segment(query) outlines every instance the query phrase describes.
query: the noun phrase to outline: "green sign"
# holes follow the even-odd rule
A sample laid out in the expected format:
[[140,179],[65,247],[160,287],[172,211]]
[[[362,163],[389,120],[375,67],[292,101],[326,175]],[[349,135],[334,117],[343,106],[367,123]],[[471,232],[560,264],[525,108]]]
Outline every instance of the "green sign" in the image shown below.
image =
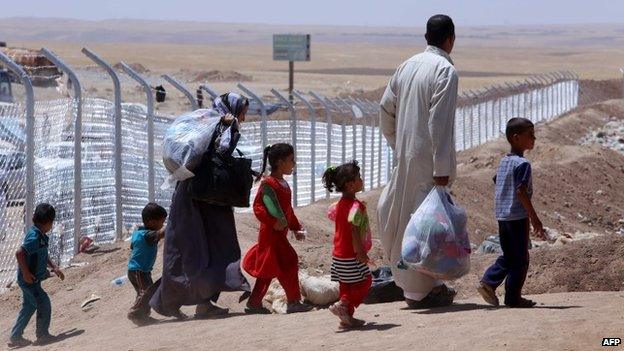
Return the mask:
[[311,36],[308,34],[273,34],[273,59],[277,61],[279,60],[284,61],[310,61],[310,48]]

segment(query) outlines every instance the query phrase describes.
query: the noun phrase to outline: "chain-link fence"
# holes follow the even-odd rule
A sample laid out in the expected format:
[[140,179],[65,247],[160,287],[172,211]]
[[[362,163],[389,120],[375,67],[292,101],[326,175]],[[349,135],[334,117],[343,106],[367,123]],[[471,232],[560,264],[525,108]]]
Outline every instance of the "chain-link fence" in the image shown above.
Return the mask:
[[[32,130],[33,184],[28,184],[27,169],[29,148],[28,103],[0,104],[0,284],[4,286],[15,279],[15,251],[19,246],[27,229],[28,203],[50,202],[57,210],[57,220],[51,235],[51,255],[54,260],[67,264],[77,251],[78,238],[88,236],[96,243],[111,242],[124,237],[141,223],[141,210],[151,197],[168,209],[173,189],[167,185],[168,174],[162,164],[162,142],[165,132],[175,116],[154,115],[153,100],[147,98],[147,105],[136,103],[121,104],[121,95],[118,91],[119,102],[93,98],[84,99],[77,93],[71,98],[32,102],[34,111]],[[278,90],[272,90],[273,98],[261,97],[239,83],[238,89],[251,98],[250,121],[243,124],[239,150],[252,159],[255,170],[261,167],[263,145],[290,141],[296,148],[297,168],[291,179],[295,206],[302,206],[329,197],[320,180],[326,167],[355,159],[360,162],[366,191],[386,184],[391,174],[393,155],[378,127],[378,102],[354,98],[327,98],[313,92],[306,94],[295,91],[296,101],[291,103]],[[514,116],[526,116],[537,122],[553,119],[575,107],[578,102],[578,84],[575,76],[566,73],[551,76],[551,80],[463,94],[458,104],[455,129],[457,150],[464,150],[501,136],[507,119]],[[117,185],[115,135],[121,135],[121,185]],[[153,121],[153,159],[149,155],[150,121]],[[168,77],[176,89],[185,90],[184,86]],[[142,77],[135,75],[134,80],[144,84]],[[149,175],[152,168],[154,173],[153,185]],[[121,205],[121,222],[116,206]],[[193,95],[186,91],[184,97],[192,99]],[[75,220],[80,220],[80,228],[75,228]],[[28,189],[33,189],[32,200],[28,195]],[[64,65],[65,73],[73,73]]]

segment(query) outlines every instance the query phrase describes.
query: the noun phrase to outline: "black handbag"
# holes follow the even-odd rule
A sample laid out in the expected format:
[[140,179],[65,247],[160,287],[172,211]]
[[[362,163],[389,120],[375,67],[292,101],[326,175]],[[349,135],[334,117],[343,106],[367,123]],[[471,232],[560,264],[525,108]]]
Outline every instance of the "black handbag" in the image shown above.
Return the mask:
[[[252,160],[245,157],[241,151],[235,148],[240,136],[239,131],[232,131],[230,150],[222,154],[215,150],[216,139],[219,135],[216,132],[209,149],[204,155],[200,164],[195,171],[195,176],[191,179],[190,190],[192,198],[198,200],[211,204],[223,206],[246,207],[250,207],[250,195],[253,182],[253,176],[255,173],[252,169]],[[238,156],[233,155],[234,150],[237,152]]]

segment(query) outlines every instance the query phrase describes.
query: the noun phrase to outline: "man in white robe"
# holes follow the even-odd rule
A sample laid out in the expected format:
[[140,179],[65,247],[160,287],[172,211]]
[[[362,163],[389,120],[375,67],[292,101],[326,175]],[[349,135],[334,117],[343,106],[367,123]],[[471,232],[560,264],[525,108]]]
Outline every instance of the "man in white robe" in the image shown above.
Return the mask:
[[439,281],[413,270],[396,269],[396,264],[401,258],[401,247],[404,231],[413,212],[417,209],[434,185],[449,186],[455,178],[456,168],[454,124],[458,85],[458,76],[450,56],[455,38],[453,22],[449,16],[435,15],[428,20],[426,37],[428,45],[424,52],[416,55],[401,64],[390,80],[380,103],[380,129],[394,151],[397,162],[389,182],[380,197],[378,208],[379,227],[382,246],[390,260],[395,281],[403,290],[408,306],[415,308],[451,305],[456,292]]

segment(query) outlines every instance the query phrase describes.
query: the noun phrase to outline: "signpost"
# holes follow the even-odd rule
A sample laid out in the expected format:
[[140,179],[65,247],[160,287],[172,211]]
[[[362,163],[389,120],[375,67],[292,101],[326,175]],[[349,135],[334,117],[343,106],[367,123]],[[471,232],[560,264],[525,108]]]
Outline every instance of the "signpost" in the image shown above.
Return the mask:
[[293,101],[294,79],[294,61],[310,61],[310,46],[311,38],[310,34],[273,34],[273,61],[289,61],[289,100],[291,104]]

